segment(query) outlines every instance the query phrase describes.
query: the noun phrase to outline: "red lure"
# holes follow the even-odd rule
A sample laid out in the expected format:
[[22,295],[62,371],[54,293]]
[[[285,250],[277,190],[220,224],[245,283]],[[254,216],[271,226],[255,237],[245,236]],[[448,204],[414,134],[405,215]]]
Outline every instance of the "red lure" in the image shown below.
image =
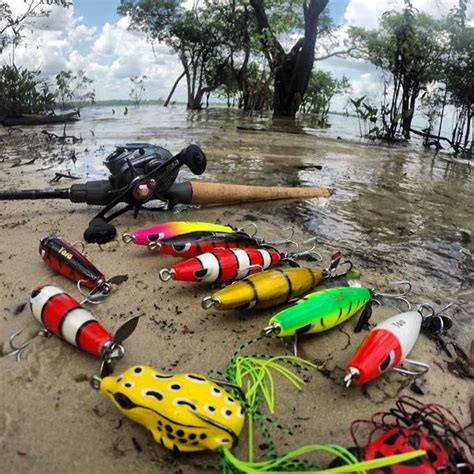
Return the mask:
[[175,264],[169,268],[165,268],[160,271],[160,277],[164,282],[173,279],[184,281],[216,283],[228,282],[244,278],[249,275],[269,268],[278,265],[285,256],[274,249],[217,249]]
[[217,249],[242,248],[267,248],[263,241],[250,236],[242,232],[229,233],[217,232],[194,232],[178,236],[158,240],[149,244],[149,248],[159,253],[184,258],[191,258]]
[[40,255],[45,263],[67,278],[76,282],[80,281],[82,285],[90,289],[95,289],[100,287],[103,293],[108,293],[110,290],[110,286],[107,282],[107,278],[100,272],[88,258],[75,247],[66,241],[54,235],[51,235],[40,241],[39,251]]
[[[470,453],[474,452],[469,433],[464,429],[456,418],[449,410],[438,404],[424,404],[412,397],[402,397],[396,402],[396,406],[385,412],[376,413],[370,420],[355,420],[351,426],[351,434],[355,444],[354,451],[358,453],[361,459],[365,461],[401,453],[405,453],[416,450],[423,450],[427,452],[425,456],[407,461],[378,470],[370,471],[379,474],[413,474],[417,473],[430,474],[445,472],[474,473],[474,466]],[[356,434],[363,433],[370,427],[369,444],[358,442]]]
[[417,450],[424,450],[428,455],[420,457],[381,469],[370,471],[376,474],[415,474],[413,473],[434,474],[440,472],[450,464],[449,457],[445,447],[435,436],[418,431],[402,427],[394,427],[385,433],[366,447],[363,456],[363,461],[373,460],[382,457],[387,457],[396,454],[408,453]]
[[91,313],[82,307],[80,303],[62,290],[53,286],[39,286],[32,291],[30,299],[30,305],[33,315],[43,326],[47,331],[56,335],[64,340],[88,353],[100,358],[110,367],[111,359],[123,356],[124,350],[120,344],[133,332],[138,322],[138,317],[133,318],[124,323],[113,336],[93,317]]

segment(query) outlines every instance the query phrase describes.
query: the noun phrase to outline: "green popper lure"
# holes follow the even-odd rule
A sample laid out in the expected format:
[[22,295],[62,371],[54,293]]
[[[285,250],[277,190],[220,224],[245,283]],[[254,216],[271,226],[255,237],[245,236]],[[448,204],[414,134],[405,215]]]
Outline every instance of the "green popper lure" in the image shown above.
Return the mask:
[[[344,322],[356,314],[360,313],[359,321],[354,332],[359,332],[368,321],[371,315],[371,303],[377,296],[398,299],[402,299],[411,289],[401,294],[383,294],[367,288],[359,287],[338,287],[312,293],[299,300],[296,304],[278,313],[271,318],[268,326],[263,329],[262,335],[267,336],[274,335],[280,337],[298,336],[304,334],[319,333],[330,329]],[[401,284],[407,284],[407,282],[397,282]]]

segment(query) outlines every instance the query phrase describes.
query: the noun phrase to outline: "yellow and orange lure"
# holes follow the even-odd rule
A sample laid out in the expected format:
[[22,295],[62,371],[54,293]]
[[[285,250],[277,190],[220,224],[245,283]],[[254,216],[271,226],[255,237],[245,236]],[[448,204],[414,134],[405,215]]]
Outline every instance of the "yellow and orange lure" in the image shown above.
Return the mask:
[[205,309],[214,308],[220,310],[225,310],[259,308],[267,308],[274,307],[301,296],[309,292],[324,279],[323,269],[311,268],[295,267],[297,268],[282,268],[272,269],[253,274],[224,288],[218,290],[211,295],[204,298],[201,305]]
[[242,430],[246,418],[240,402],[236,400],[221,386],[200,374],[163,374],[148,366],[134,366],[117,377],[110,376],[98,381],[100,392],[107,396],[124,415],[148,429],[155,440],[167,448],[176,451],[187,451],[216,450],[221,447],[231,448],[237,444],[238,436]]

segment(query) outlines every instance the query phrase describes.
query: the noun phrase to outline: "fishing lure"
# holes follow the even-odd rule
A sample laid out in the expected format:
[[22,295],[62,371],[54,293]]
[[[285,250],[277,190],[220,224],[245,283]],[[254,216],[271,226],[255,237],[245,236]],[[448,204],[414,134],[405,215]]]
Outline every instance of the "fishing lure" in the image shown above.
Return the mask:
[[313,249],[297,253],[289,254],[284,254],[273,248],[272,247],[255,249],[250,248],[240,249],[216,249],[198,256],[178,263],[168,268],[164,268],[160,271],[159,275],[162,281],[166,281],[173,279],[181,281],[185,281],[213,283],[219,283],[228,282],[241,279],[247,276],[278,265],[284,261],[297,265],[292,259],[313,253]]
[[239,402],[221,386],[200,374],[163,374],[147,366],[137,366],[129,369],[117,377],[109,376],[97,381],[98,388],[102,394],[108,397],[121,412],[150,431],[155,441],[172,450],[179,451],[187,451],[216,450],[221,447],[231,449],[237,444],[239,435],[244,425],[245,418],[243,408]]
[[166,222],[153,226],[136,230],[131,233],[125,233],[122,237],[124,242],[128,243],[132,242],[138,245],[147,245],[151,242],[167,238],[175,237],[181,235],[196,232],[209,232],[232,233],[236,230],[232,227],[224,225],[201,222],[193,222],[180,221],[176,222]]
[[82,286],[91,290],[86,296],[86,300],[92,302],[96,302],[99,297],[107,296],[111,291],[111,282],[116,283],[120,283],[128,278],[127,276],[118,276],[108,280],[84,254],[73,245],[55,235],[51,235],[40,241],[39,252],[44,262],[58,272],[73,281],[77,282],[78,288],[83,295]]
[[207,309],[214,308],[220,310],[260,308],[269,308],[282,304],[307,293],[324,280],[345,276],[352,268],[352,263],[348,261],[343,262],[349,264],[349,268],[343,273],[336,275],[334,273],[343,255],[339,252],[332,256],[331,265],[326,269],[297,267],[293,268],[280,268],[268,270],[248,276],[242,280],[234,283],[213,293],[202,300],[202,308]]
[[[356,446],[355,450],[360,453],[360,459],[369,461],[396,453],[406,453],[421,449],[428,455],[392,466],[388,472],[394,474],[411,474],[415,472],[430,474],[445,472],[472,473],[474,469],[472,458],[468,453],[472,453],[474,447],[469,440],[469,435],[462,427],[454,415],[446,408],[437,404],[424,404],[411,397],[401,397],[390,411],[376,413],[371,420],[357,420],[352,423],[351,433]],[[356,437],[356,433],[366,432],[367,425],[372,426],[372,431],[369,435],[369,440],[373,440],[366,446],[361,446]],[[365,430],[358,429],[363,424]]]
[[[314,451],[326,451],[341,457],[345,462],[345,472],[359,472],[365,469],[382,467],[423,455],[424,450],[361,463],[345,449],[337,446],[312,445],[301,448],[284,456],[274,458],[265,462],[242,461],[234,457],[230,450],[237,445],[239,436],[244,426],[246,416],[251,417],[252,411],[246,413],[245,407],[249,407],[247,394],[243,394],[238,386],[226,382],[222,384],[201,374],[190,373],[174,374],[164,374],[148,366],[138,365],[127,370],[119,376],[93,377],[91,381],[92,386],[110,400],[122,414],[148,429],[156,442],[175,452],[194,452],[206,450],[216,451],[219,456],[224,472],[273,472],[280,471],[293,472],[310,464],[293,458]],[[253,386],[247,390],[255,395],[254,389],[261,385],[269,376],[268,371],[273,368],[278,357],[260,361],[260,365],[249,367],[253,358],[249,358],[240,366],[239,375],[253,379]],[[279,365],[277,370],[298,386],[303,381]],[[236,396],[227,390],[227,385],[245,399],[244,403]],[[338,469],[323,471],[330,473],[342,472]],[[272,391],[266,387],[265,393],[269,396]],[[273,380],[270,383],[273,390]]]
[[[430,369],[427,364],[406,358],[414,346],[422,329],[423,323],[433,332],[437,332],[448,327],[452,324],[451,319],[441,313],[453,305],[450,304],[437,314],[430,305],[422,304],[414,311],[410,311],[392,316],[378,324],[366,335],[353,356],[347,365],[344,380],[347,387],[351,385],[363,385],[391,369],[400,373],[413,376],[425,374]],[[419,371],[409,370],[398,366],[402,363],[407,364],[421,369]],[[423,308],[428,308],[431,312],[430,316],[423,316]]]
[[264,240],[251,236],[244,232],[239,232],[230,233],[224,232],[195,232],[159,240],[152,242],[148,245],[151,250],[155,250],[159,253],[184,258],[191,258],[217,249],[244,248],[258,248],[268,246],[272,246],[281,243],[292,242],[287,240],[265,244]]
[[[114,336],[110,333],[95,319],[91,313],[82,307],[80,303],[62,290],[53,286],[39,286],[32,291],[30,299],[30,306],[33,315],[45,329],[38,334],[47,336],[54,334],[69,343],[94,356],[103,359],[101,374],[111,374],[113,359],[122,358],[125,352],[121,343],[131,335],[138,323],[138,317],[132,318],[119,327]],[[17,359],[21,358],[21,353],[31,344],[31,340],[17,349]]]
[[371,315],[372,305],[370,304],[376,297],[384,297],[398,299],[402,299],[407,295],[411,288],[408,282],[398,282],[396,283],[409,285],[408,290],[400,294],[391,294],[379,293],[375,290],[362,287],[339,287],[310,293],[301,299],[294,305],[278,313],[271,318],[268,326],[263,329],[262,336],[274,335],[280,337],[294,336],[295,340],[294,346],[295,354],[297,349],[297,336],[304,334],[309,334],[322,332],[332,328],[344,322],[356,314],[361,313],[355,329],[357,333],[366,325]]

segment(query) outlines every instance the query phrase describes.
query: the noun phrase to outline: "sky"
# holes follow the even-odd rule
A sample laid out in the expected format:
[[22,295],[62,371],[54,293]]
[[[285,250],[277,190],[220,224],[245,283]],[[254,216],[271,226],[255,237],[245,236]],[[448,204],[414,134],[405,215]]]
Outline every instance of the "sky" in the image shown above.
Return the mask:
[[[129,77],[147,75],[145,99],[165,98],[182,69],[176,55],[164,44],[152,46],[143,34],[129,30],[129,19],[116,14],[119,0],[73,0],[73,6],[68,9],[53,7],[48,18],[35,20],[25,29],[23,42],[15,51],[15,64],[41,70],[41,75],[51,81],[60,70],[84,70],[89,78],[93,79],[97,100],[128,99],[131,83]],[[381,14],[386,10],[403,8],[403,0],[330,0],[328,6],[331,15],[340,27],[338,37],[343,38],[345,29],[349,24],[375,29]],[[351,96],[369,95],[374,97],[381,93],[380,73],[371,65],[362,61],[334,58],[317,62],[317,67],[328,71],[339,78],[345,75],[351,80]],[[434,16],[443,16],[456,4],[458,0],[411,0],[415,7]],[[20,12],[25,8],[25,0],[6,0],[11,6],[13,11]],[[344,96],[333,100],[333,110],[343,110],[348,98]],[[11,49],[6,49],[0,57],[0,65],[11,62]],[[176,100],[185,100],[185,86],[183,81],[176,93]],[[474,2],[472,2],[469,13],[472,22],[474,17]],[[320,47],[316,55],[325,53]]]

